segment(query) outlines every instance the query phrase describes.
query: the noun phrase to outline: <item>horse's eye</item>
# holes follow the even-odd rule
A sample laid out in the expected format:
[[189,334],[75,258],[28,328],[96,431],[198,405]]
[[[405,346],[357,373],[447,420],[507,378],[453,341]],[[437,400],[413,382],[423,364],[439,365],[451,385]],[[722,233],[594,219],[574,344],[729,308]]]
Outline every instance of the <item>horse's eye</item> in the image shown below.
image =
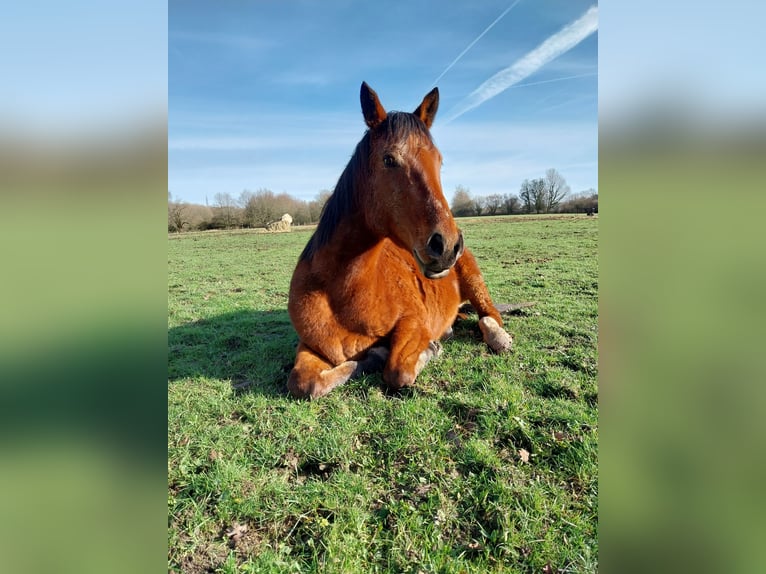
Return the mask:
[[386,154],[383,158],[383,163],[385,167],[390,167],[388,168],[396,167],[397,165],[396,159],[390,154]]

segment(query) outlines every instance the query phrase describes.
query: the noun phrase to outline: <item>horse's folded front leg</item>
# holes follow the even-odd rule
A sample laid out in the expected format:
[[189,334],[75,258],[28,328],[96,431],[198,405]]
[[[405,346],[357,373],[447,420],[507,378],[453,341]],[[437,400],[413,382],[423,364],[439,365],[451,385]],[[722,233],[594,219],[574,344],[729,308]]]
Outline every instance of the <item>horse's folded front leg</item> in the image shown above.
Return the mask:
[[510,351],[513,343],[512,338],[503,328],[503,320],[494,305],[475,259],[467,248],[456,266],[457,274],[459,279],[461,298],[469,300],[476,310],[480,318],[479,326],[486,344],[494,351],[500,353]]
[[414,321],[398,324],[392,335],[390,356],[383,374],[384,380],[388,387],[394,390],[413,385],[417,376],[431,359],[440,355],[442,350],[441,344],[437,341],[431,341],[429,335],[423,330],[421,321]]
[[310,398],[315,399],[325,395],[338,386],[357,376],[380,371],[386,363],[389,352],[385,347],[374,347],[369,350],[364,358],[358,361],[350,360],[334,366],[302,343],[298,347],[295,364],[290,373],[287,386],[291,395],[297,398]]
[[289,375],[287,386],[291,395],[297,398],[308,398],[315,399],[327,394],[336,387],[348,381],[357,369],[358,365],[356,361],[347,361],[335,366],[300,342],[297,350],[295,364]]

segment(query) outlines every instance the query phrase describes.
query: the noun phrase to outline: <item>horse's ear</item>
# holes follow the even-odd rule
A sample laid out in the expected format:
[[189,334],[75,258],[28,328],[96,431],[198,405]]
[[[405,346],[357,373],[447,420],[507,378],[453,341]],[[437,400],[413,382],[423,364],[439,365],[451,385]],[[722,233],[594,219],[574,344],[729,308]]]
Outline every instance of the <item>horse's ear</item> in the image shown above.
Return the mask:
[[436,87],[425,96],[422,102],[415,111],[413,114],[420,118],[429,129],[432,125],[438,109],[439,99],[439,92],[437,87]]
[[360,97],[362,110],[365,122],[369,128],[374,128],[381,124],[387,117],[387,113],[381,104],[375,91],[371,89],[367,83],[363,82],[361,86]]

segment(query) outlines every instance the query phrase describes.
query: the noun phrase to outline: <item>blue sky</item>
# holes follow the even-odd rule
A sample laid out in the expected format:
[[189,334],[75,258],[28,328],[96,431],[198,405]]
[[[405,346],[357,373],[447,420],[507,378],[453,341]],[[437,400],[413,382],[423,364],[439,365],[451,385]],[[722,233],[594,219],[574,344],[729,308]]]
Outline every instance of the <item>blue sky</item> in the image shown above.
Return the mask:
[[[377,91],[386,109],[413,111],[439,76],[440,108],[432,132],[444,158],[441,183],[449,200],[458,184],[468,187],[474,195],[517,193],[522,180],[542,176],[547,168],[556,167],[575,192],[597,187],[597,33],[584,32],[562,53],[545,49],[544,43],[587,12],[595,3],[577,0],[453,2],[414,0],[395,2],[354,2],[349,0],[270,2],[201,2],[172,0],[169,5],[168,27],[168,189],[177,197],[202,204],[221,191],[237,196],[241,191],[265,188],[312,200],[321,189],[332,189],[365,129],[359,105],[359,86],[364,80]],[[486,99],[492,88],[485,83],[505,68],[505,76],[494,81],[514,85]]]
[[133,0],[126,2],[95,0],[74,0],[63,2],[48,0],[30,0],[23,2],[5,3],[0,21],[0,72],[0,138],[5,129],[46,139],[70,139],[84,134],[103,133],[116,137],[132,129],[164,119],[167,94],[167,13],[165,6],[155,0]]

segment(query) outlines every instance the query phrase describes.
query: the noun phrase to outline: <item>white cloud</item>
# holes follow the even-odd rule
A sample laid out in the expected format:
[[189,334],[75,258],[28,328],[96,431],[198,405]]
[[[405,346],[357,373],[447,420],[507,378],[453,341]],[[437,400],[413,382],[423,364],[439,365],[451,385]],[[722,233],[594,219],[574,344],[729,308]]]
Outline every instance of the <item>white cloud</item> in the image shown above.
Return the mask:
[[598,6],[592,6],[578,19],[568,25],[511,65],[492,76],[454,107],[448,115],[446,123],[450,122],[521,81],[539,70],[551,61],[574,47],[598,29]]

